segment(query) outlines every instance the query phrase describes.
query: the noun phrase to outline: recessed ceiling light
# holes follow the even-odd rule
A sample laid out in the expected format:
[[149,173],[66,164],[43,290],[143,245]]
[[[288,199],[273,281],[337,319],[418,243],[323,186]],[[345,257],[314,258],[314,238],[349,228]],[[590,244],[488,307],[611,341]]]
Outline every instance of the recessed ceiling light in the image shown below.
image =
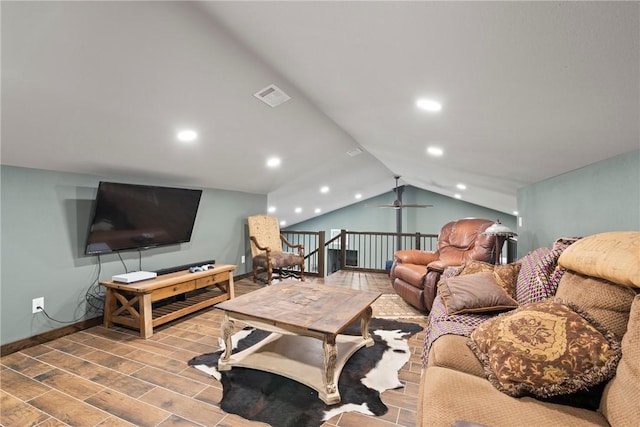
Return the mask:
[[274,168],[279,167],[281,163],[281,159],[277,157],[272,157],[268,159],[266,165],[270,168]]
[[461,199],[462,198],[460,194],[454,194],[454,198],[459,199]]
[[320,214],[321,210],[320,208],[316,208],[314,211],[314,213],[318,214],[319,212]]
[[463,183],[459,183],[455,186],[460,190],[466,190],[467,186]]
[[274,206],[269,206],[267,210],[269,214],[270,213],[274,213],[276,211],[276,207]]
[[361,193],[357,193],[356,195],[355,193],[355,199],[359,199],[358,200],[362,198],[362,194]]
[[427,149],[427,153],[432,156],[437,157],[438,157],[442,156],[444,152],[442,148],[437,147],[433,146],[429,146]]
[[323,186],[320,188],[320,192],[322,193],[326,193],[325,194],[329,192],[329,187],[327,186]]
[[302,212],[302,208],[300,207],[296,207],[294,211],[296,212],[294,213],[300,213]]
[[195,131],[191,130],[183,130],[177,133],[177,139],[183,142],[191,142],[197,139],[198,135]]
[[285,220],[281,220],[280,222],[280,226],[284,226],[286,225],[286,221]]
[[513,211],[513,215],[517,216],[519,213],[518,211]]
[[427,111],[432,112],[436,112],[441,111],[442,107],[442,106],[439,102],[432,100],[422,98],[424,99],[420,99],[416,102],[416,106],[421,109]]

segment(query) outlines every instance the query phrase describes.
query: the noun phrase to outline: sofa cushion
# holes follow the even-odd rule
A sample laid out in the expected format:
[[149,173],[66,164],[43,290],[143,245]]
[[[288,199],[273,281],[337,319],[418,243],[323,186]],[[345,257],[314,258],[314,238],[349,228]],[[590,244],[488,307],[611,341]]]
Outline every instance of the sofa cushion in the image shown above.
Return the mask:
[[636,293],[633,289],[617,285],[602,279],[584,276],[572,271],[567,271],[562,278],[555,296],[578,307],[589,315],[614,334],[620,340],[627,329],[630,308]]
[[634,231],[627,232],[612,232],[596,234],[579,240],[568,248],[560,257],[558,263],[564,268],[588,276],[600,278],[625,286],[640,288],[640,232]]
[[484,365],[488,378],[495,387],[508,395],[516,397],[531,394],[542,397],[547,397],[568,394],[600,383],[613,377],[621,354],[619,341],[585,313],[558,300],[547,300],[525,305],[511,312],[498,316],[483,323],[471,334],[469,345]]
[[627,330],[622,340],[622,357],[617,368],[616,375],[606,386],[600,405],[600,411],[608,420],[612,426],[627,426],[636,425],[640,419],[640,407],[638,400],[640,393],[640,295],[636,295],[631,308]]
[[515,288],[520,267],[520,263],[518,262],[505,265],[495,265],[480,261],[467,261],[463,264],[463,268],[458,275],[468,275],[483,272],[491,272],[494,274],[496,283],[500,285],[505,290],[508,295],[513,296],[515,295]]
[[428,366],[437,366],[451,369],[484,378],[485,377],[483,365],[471,350],[467,344],[468,336],[464,336],[448,334],[440,337],[432,344],[428,359]]
[[438,291],[445,305],[446,311],[448,315],[477,312],[495,312],[509,310],[517,307],[518,303],[507,293],[503,286],[498,282],[499,278],[496,273],[487,271],[473,274],[462,275],[447,279],[441,280],[438,286]]
[[453,334],[468,337],[475,328],[485,321],[495,316],[495,313],[467,313],[459,315],[448,315],[444,304],[440,296],[436,295],[434,299],[432,308],[427,319],[427,324],[425,330],[424,348],[422,354],[423,366],[427,366],[429,363],[430,348],[435,341],[449,334]]
[[[417,425],[427,427],[450,427],[455,420],[467,420],[493,427],[533,426],[540,427],[578,426],[582,427],[609,426],[604,417],[597,412],[553,403],[543,403],[531,397],[514,398],[499,392],[485,379],[446,368],[436,367],[429,367],[423,373],[420,385],[418,402]],[[618,425],[635,425],[627,423]]]

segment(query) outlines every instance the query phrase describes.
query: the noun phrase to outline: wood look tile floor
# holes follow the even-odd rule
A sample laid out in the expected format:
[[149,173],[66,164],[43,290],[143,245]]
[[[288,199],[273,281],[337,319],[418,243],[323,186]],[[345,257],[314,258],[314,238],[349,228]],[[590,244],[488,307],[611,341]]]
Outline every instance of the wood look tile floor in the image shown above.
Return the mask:
[[[187,361],[200,354],[217,350],[222,312],[212,307],[155,329],[152,337],[147,340],[141,339],[136,331],[118,327],[111,329],[98,326],[5,356],[0,359],[0,424],[5,427],[42,426],[220,426],[233,427],[266,425],[223,412],[218,405],[222,395],[222,384],[187,365]],[[390,410],[383,417],[371,417],[355,413],[344,413],[326,422],[323,426],[353,427],[414,426],[421,366],[420,355],[424,336],[421,332],[410,339],[412,356],[399,374],[405,388],[386,391],[381,397]],[[394,293],[385,274],[343,272],[339,271],[323,279],[308,278],[309,281],[385,293]],[[240,295],[264,286],[243,278],[235,283],[236,294]],[[405,320],[419,323],[424,327],[425,320]]]

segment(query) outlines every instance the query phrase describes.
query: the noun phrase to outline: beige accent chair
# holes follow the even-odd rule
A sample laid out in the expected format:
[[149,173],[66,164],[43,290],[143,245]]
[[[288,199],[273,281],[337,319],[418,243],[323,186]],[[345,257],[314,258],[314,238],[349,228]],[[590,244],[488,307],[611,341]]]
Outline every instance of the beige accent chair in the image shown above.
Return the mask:
[[[261,269],[260,273],[266,271],[267,275],[266,284],[269,285],[272,283],[274,269],[278,274],[277,278],[294,277],[299,277],[300,281],[304,281],[304,244],[293,245],[281,234],[278,220],[276,217],[267,215],[256,215],[248,217],[248,226],[251,245],[253,281],[257,283],[259,270]],[[288,248],[297,249],[297,252],[288,252],[283,251],[283,243]],[[287,269],[292,267],[299,269],[299,271]]]

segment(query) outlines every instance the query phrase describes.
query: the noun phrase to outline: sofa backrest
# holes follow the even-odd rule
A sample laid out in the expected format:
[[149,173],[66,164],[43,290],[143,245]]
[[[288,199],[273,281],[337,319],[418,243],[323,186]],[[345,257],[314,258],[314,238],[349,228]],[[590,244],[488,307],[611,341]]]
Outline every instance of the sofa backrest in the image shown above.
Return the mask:
[[640,295],[637,295],[632,304],[627,331],[622,340],[622,357],[618,365],[615,377],[608,383],[602,396],[599,409],[612,427],[632,426],[637,425],[640,419],[640,406],[639,402],[640,390]]
[[611,232],[586,237],[569,246],[559,258],[558,265],[567,270],[560,281],[556,296],[577,306],[622,340],[622,355],[614,377],[607,385],[600,401],[600,410],[612,427],[636,425],[640,419],[640,406],[637,401],[640,394],[640,232]]
[[454,265],[461,265],[464,261],[475,260],[489,262],[494,262],[495,240],[495,236],[480,234],[495,222],[486,219],[474,218],[467,218],[447,223],[442,228],[438,240],[438,247],[439,259],[445,266]]
[[567,270],[561,279],[556,293],[556,297],[573,304],[587,313],[620,340],[627,329],[630,307],[635,296],[640,290],[640,232],[611,232],[588,236],[573,243],[559,257],[558,266]]

